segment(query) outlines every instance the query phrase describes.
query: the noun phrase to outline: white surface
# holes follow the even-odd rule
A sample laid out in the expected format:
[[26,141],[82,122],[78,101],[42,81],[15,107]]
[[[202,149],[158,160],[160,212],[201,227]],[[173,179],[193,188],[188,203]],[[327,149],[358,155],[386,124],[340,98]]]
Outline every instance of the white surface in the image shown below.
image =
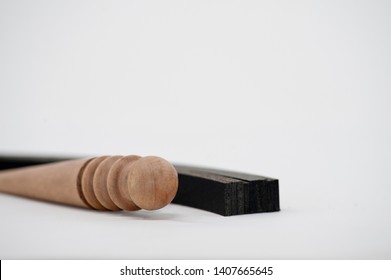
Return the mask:
[[173,161],[261,174],[280,179],[281,212],[231,217],[222,217],[202,211],[173,205],[156,213],[100,213],[0,195],[0,258],[333,258],[391,258],[391,185],[389,174],[391,163],[391,54],[391,5],[386,1],[249,1],[57,1],[0,1],[0,153],[57,155],[120,154],[158,155]]

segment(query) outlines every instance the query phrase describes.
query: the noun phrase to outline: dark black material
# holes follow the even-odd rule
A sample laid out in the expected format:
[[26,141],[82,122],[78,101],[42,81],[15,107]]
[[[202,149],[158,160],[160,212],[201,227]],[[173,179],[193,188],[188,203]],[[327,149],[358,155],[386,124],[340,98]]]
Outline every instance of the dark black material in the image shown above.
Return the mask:
[[[180,165],[174,165],[178,172],[179,182],[178,192],[172,203],[174,203],[201,209],[219,214],[225,216],[265,212],[272,212],[280,210],[279,199],[279,189],[278,180],[271,178],[255,175],[222,170]],[[68,159],[70,158],[38,157],[24,157],[0,156],[0,170],[55,162]]]
[[208,173],[195,169],[194,170],[190,167],[175,165],[178,173],[179,183],[178,193],[174,199],[173,203],[189,206],[205,210],[220,214],[226,216],[241,214],[245,213],[244,185],[245,185],[243,181],[219,175],[219,174]]
[[242,173],[213,169],[176,165],[175,166],[178,172],[179,180],[179,187],[178,192],[173,202],[174,203],[185,205],[213,212],[225,216],[265,212],[272,212],[280,210],[279,199],[279,191],[278,180],[266,177]]
[[64,160],[68,160],[71,158],[66,158],[44,157],[38,157],[8,156],[0,156],[0,170],[10,169],[35,165],[50,163]]

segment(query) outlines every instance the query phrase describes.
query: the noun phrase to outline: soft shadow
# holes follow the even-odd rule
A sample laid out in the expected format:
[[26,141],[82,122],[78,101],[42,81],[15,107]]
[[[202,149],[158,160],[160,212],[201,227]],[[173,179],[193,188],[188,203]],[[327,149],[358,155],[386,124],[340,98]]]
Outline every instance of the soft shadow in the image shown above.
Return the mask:
[[104,212],[100,212],[103,213],[103,214],[113,216],[135,220],[141,220],[156,221],[160,220],[161,221],[171,220],[172,221],[178,221],[180,216],[180,215],[172,213],[162,213],[158,211],[152,211],[140,210],[138,211],[126,211]]

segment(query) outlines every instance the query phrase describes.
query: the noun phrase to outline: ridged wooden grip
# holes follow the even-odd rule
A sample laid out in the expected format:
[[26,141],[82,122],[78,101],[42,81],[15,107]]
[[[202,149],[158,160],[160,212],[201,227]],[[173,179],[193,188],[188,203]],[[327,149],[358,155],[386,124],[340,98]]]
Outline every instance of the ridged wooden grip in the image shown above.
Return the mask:
[[89,159],[72,160],[30,167],[26,167],[10,170],[0,171],[0,191],[17,195],[60,203],[100,210],[127,210],[132,211],[140,209],[155,210],[163,207],[171,202],[175,196],[178,186],[178,177],[175,168],[167,161],[161,158],[152,156],[145,157],[133,156],[103,156]]

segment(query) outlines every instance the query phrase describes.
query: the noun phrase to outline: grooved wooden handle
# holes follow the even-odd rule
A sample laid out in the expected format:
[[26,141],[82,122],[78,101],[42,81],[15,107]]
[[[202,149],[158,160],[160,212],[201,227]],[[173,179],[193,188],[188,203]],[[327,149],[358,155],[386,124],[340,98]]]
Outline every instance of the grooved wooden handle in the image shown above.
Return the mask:
[[132,211],[140,209],[155,210],[163,207],[171,202],[175,196],[178,188],[178,175],[172,164],[162,158],[151,156],[143,157],[133,156],[105,156],[87,159],[72,160],[29,167],[0,171],[0,191],[17,195],[60,203],[100,210],[127,210]]

